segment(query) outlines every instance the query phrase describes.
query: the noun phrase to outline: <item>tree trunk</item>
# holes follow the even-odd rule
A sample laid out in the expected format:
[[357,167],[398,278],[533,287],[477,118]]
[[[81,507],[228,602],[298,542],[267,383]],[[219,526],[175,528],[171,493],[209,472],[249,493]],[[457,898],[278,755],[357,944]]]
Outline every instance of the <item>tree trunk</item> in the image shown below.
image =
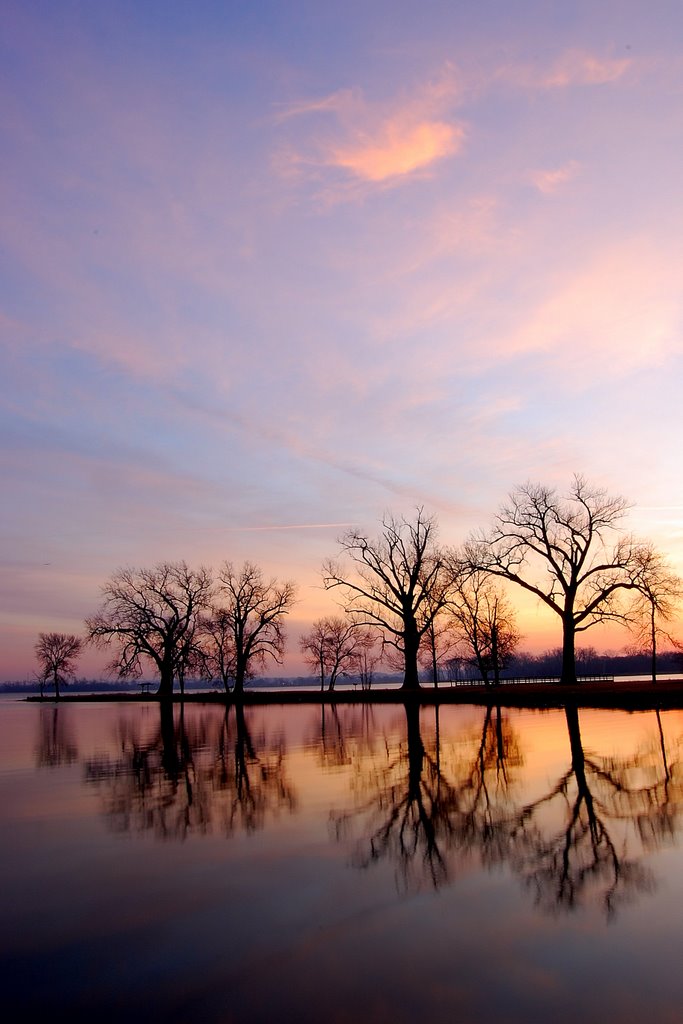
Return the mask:
[[575,647],[575,624],[572,612],[563,617],[563,634],[562,665],[560,683],[564,685],[575,685],[577,681],[576,674]]
[[651,667],[652,683],[656,685],[656,622],[655,613],[656,613],[654,601],[651,604]]
[[57,701],[60,699],[59,680],[59,673],[55,668],[54,675],[55,698]]
[[171,658],[165,658],[160,665],[160,683],[156,694],[162,699],[171,700],[173,696],[173,664]]
[[418,666],[417,659],[419,647],[419,639],[417,628],[407,628],[403,635],[404,645],[404,656],[405,668],[404,679],[402,689],[412,691],[416,691],[420,689]]
[[500,683],[500,672],[498,648],[498,629],[497,625],[493,625],[491,633],[491,648],[492,662],[494,677],[494,686],[498,687]]
[[244,692],[244,686],[246,675],[246,662],[244,658],[238,656],[236,660],[235,669],[234,694],[242,695]]

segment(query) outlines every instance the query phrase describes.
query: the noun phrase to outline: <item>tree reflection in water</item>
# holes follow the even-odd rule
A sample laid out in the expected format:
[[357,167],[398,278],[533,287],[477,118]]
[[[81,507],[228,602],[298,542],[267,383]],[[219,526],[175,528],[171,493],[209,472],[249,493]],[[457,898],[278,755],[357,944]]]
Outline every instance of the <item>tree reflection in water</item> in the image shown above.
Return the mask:
[[481,732],[467,736],[464,742],[442,748],[437,707],[433,734],[424,742],[421,734],[419,705],[410,701],[404,705],[406,722],[405,737],[385,736],[383,754],[376,750],[374,759],[359,764],[355,780],[356,806],[350,811],[332,815],[338,838],[346,838],[353,831],[361,832],[352,861],[361,868],[385,858],[396,862],[398,887],[409,891],[427,885],[438,888],[449,880],[475,848],[489,861],[498,860],[511,768],[522,763],[518,745],[509,725],[497,708],[495,721],[491,709],[486,711]]
[[583,902],[601,901],[608,918],[619,905],[654,887],[653,875],[641,862],[642,857],[674,838],[683,795],[679,741],[676,745],[676,761],[670,763],[657,711],[660,742],[626,757],[604,757],[584,751],[577,707],[568,705],[565,710],[571,755],[571,765],[551,789],[539,799],[516,810],[510,822],[510,864],[534,893],[536,903],[549,910],[571,910]]
[[160,701],[158,718],[152,728],[142,732],[139,717],[120,720],[117,732],[118,756],[89,759],[85,766],[86,781],[96,786],[101,794],[105,813],[115,831],[152,831],[161,838],[185,839],[191,833],[205,834],[215,826],[229,834],[236,830],[253,831],[262,827],[269,815],[293,810],[296,805],[295,793],[286,776],[284,736],[268,737],[263,729],[254,735],[241,704],[228,705],[223,716],[210,713],[187,717],[182,703],[175,717],[173,706]]
[[[655,711],[651,742],[628,754],[608,757],[585,749],[576,706],[565,707],[568,764],[534,799],[525,796],[521,742],[509,716],[499,708],[481,709],[480,724],[442,735],[439,709],[421,710],[418,702],[406,701],[399,728],[383,728],[372,706],[320,707],[305,741],[325,770],[348,772],[351,778],[351,806],[329,814],[336,838],[351,842],[352,863],[364,869],[383,860],[393,865],[401,891],[445,885],[474,860],[485,867],[504,865],[518,877],[543,909],[558,913],[597,903],[609,917],[622,903],[655,886],[645,860],[650,853],[676,840],[683,801],[682,743],[666,738],[663,715]],[[288,777],[284,732],[266,732],[267,717],[237,704],[202,711],[161,703],[157,709],[118,718],[115,754],[84,760],[86,782],[97,788],[110,826],[118,831],[151,832],[162,838],[182,839],[216,830],[226,834],[259,830],[275,815],[294,811],[298,801]],[[44,768],[72,764],[79,759],[66,708],[40,707],[36,762]]]
[[305,744],[316,752],[318,761],[322,767],[335,769],[353,766],[358,759],[372,756],[376,731],[373,707],[369,704],[339,708],[336,704],[328,705],[322,703],[306,736]]
[[78,760],[78,750],[69,725],[67,712],[55,704],[51,707],[41,706],[39,710],[39,733],[36,751],[36,762],[38,767],[53,767],[71,764]]
[[506,864],[534,894],[535,902],[547,911],[571,910],[582,903],[599,902],[609,917],[620,903],[654,886],[652,875],[641,862],[648,853],[675,838],[683,795],[679,740],[675,747],[675,759],[667,749],[658,713],[658,741],[626,757],[606,757],[584,753],[577,707],[565,708],[571,764],[548,791],[532,802],[522,803],[516,792],[516,770],[524,764],[518,738],[501,708],[484,710],[481,730],[466,732],[444,746],[440,740],[437,707],[434,734],[425,744],[421,734],[418,704],[405,704],[406,730],[401,738],[385,737],[384,750],[357,764],[354,808],[332,815],[338,839],[357,835],[353,863],[364,869],[383,858],[395,863],[399,888],[415,889],[427,884],[437,888],[450,880],[474,856],[484,866]]

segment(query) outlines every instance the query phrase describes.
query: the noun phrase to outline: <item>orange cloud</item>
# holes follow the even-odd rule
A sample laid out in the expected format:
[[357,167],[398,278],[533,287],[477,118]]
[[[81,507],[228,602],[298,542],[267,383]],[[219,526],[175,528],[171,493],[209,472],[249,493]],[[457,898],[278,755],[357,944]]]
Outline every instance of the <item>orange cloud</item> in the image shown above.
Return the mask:
[[464,134],[461,128],[439,121],[405,124],[394,121],[389,122],[380,130],[379,137],[364,138],[353,145],[333,150],[328,158],[327,163],[347,170],[366,181],[381,182],[394,177],[405,175],[426,167],[438,160],[454,154],[460,147]]
[[321,168],[334,168],[346,172],[352,179],[364,184],[378,184],[404,178],[458,152],[464,138],[464,129],[450,118],[450,108],[458,93],[453,67],[447,64],[441,74],[419,87],[410,96],[402,96],[390,104],[378,104],[367,100],[359,89],[339,90],[326,97],[292,103],[275,116],[279,124],[315,117],[318,125],[321,117],[334,119],[335,126],[326,133],[307,131],[304,141],[290,141],[282,146],[276,158],[276,166],[280,173],[290,178],[308,171],[319,175]]

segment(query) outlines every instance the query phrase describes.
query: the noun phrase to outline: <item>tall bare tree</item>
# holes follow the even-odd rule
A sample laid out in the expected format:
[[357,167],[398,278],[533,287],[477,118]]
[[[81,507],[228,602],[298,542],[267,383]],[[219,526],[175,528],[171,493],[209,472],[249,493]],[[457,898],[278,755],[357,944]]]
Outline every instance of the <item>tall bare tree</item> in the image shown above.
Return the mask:
[[86,620],[89,638],[99,646],[115,645],[116,652],[110,667],[122,677],[141,675],[145,664],[151,664],[160,675],[158,695],[163,698],[172,698],[174,679],[182,678],[192,658],[198,620],[210,604],[212,593],[212,580],[208,569],[191,570],[184,562],[173,563],[163,562],[150,569],[121,569],[114,574],[102,589],[103,605],[95,615]]
[[43,684],[51,680],[55,690],[55,699],[60,700],[60,683],[64,684],[74,675],[76,661],[82,650],[83,640],[76,635],[54,632],[49,633],[40,633],[34,648],[39,664],[39,678],[41,682],[41,696]]
[[311,630],[301,638],[300,648],[308,665],[319,675],[322,691],[327,679],[329,691],[333,691],[339,677],[359,668],[359,661],[364,653],[371,650],[375,642],[375,634],[370,630],[340,616],[333,616],[320,619],[313,623]]
[[283,620],[290,610],[295,600],[296,587],[291,581],[279,582],[274,579],[266,581],[259,567],[250,562],[245,562],[241,569],[236,569],[231,563],[225,562],[220,573],[218,587],[221,613],[225,615],[232,634],[231,640],[234,654],[234,691],[239,694],[243,692],[245,679],[252,673],[254,663],[263,665],[269,657],[281,664],[285,642]]
[[590,487],[582,476],[576,475],[566,497],[558,495],[555,489],[537,484],[527,484],[513,491],[508,502],[500,510],[490,533],[479,535],[478,542],[468,547],[473,567],[513,582],[536,596],[561,619],[563,632],[562,683],[576,683],[575,644],[576,634],[608,620],[625,621],[625,610],[617,601],[622,591],[637,589],[642,573],[642,545],[619,531],[628,506],[623,498],[610,496],[603,490]]
[[342,588],[345,598],[345,610],[357,624],[380,629],[385,643],[399,651],[404,667],[403,689],[419,690],[418,655],[422,639],[445,604],[449,583],[444,557],[436,542],[436,523],[434,518],[425,514],[422,508],[418,508],[413,520],[385,515],[380,536],[374,540],[358,530],[348,531],[340,540],[342,559],[345,554],[352,565],[330,559],[323,565],[323,581],[326,589]]

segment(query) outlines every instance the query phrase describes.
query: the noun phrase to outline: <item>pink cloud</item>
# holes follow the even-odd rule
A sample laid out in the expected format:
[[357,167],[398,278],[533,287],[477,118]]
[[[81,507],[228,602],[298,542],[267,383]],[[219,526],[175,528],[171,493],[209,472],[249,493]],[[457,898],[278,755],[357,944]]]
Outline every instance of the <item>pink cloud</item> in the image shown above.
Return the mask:
[[624,75],[631,65],[631,61],[627,58],[616,59],[608,58],[601,58],[584,51],[570,50],[560,57],[542,81],[547,88],[562,88],[574,85],[598,85],[616,81]]
[[549,90],[573,87],[602,85],[618,81],[631,69],[633,62],[630,58],[601,57],[583,50],[568,50],[559,56],[549,67],[540,69],[535,65],[509,65],[501,68],[495,77],[521,88]]
[[645,238],[633,238],[605,248],[564,280],[526,317],[524,323],[496,345],[497,357],[546,351],[563,364],[563,379],[568,383],[575,379],[580,382],[602,370],[626,375],[642,367],[660,366],[679,349],[679,326],[683,308],[677,287],[679,259],[676,253],[654,248]]

